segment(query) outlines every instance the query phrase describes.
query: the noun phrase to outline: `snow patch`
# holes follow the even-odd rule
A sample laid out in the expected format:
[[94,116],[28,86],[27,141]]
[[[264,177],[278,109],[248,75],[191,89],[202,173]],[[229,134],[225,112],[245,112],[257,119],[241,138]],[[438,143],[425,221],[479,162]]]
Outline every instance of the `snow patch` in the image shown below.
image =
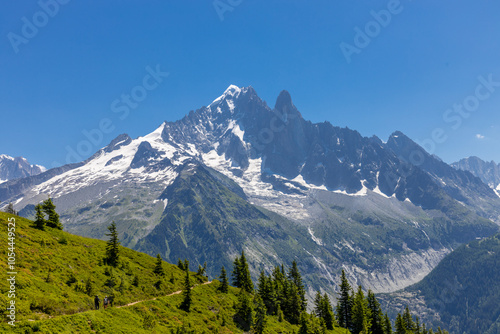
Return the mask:
[[234,85],[230,85],[221,96],[220,96],[211,103],[209,107],[212,109],[211,107],[218,103],[219,103],[224,99],[228,97],[230,97],[234,98],[238,97],[241,92],[241,89],[238,87]]

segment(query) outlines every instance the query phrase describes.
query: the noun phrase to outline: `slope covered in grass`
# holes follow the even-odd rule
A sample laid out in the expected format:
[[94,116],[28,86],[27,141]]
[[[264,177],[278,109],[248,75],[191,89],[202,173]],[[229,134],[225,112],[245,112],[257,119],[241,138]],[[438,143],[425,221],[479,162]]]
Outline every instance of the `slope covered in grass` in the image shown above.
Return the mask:
[[[244,331],[238,328],[233,320],[234,306],[237,302],[237,296],[239,289],[230,287],[228,294],[221,293],[217,290],[219,282],[215,282],[211,284],[198,286],[193,289],[193,305],[189,313],[181,310],[177,307],[182,302],[182,294],[161,297],[156,300],[139,303],[132,306],[96,311],[89,311],[72,315],[57,317],[43,321],[19,323],[13,333],[22,333],[36,331],[47,333],[164,333],[219,333],[244,333]],[[269,316],[266,333],[298,333],[299,327],[285,322],[279,322],[276,316]],[[343,333],[340,328],[325,332],[330,334]]]
[[[0,239],[0,247],[2,254],[0,261],[0,270],[7,273],[7,220],[14,217],[16,224],[15,250],[16,256],[16,320],[31,319],[35,320],[63,314],[70,314],[89,310],[93,308],[94,295],[98,294],[102,302],[104,296],[114,296],[114,305],[122,305],[135,301],[149,299],[182,289],[183,271],[176,266],[164,262],[163,266],[166,274],[163,278],[153,273],[156,259],[148,255],[131,250],[120,246],[120,258],[118,267],[111,267],[104,264],[106,242],[77,236],[59,230],[48,228],[44,231],[35,229],[32,222],[23,218],[0,212],[0,222],[4,237]],[[0,282],[0,301],[4,306],[8,301],[8,282],[3,278]],[[202,276],[194,277],[193,282],[207,280]],[[2,307],[2,313],[7,312]]]
[[[72,235],[59,230],[48,228],[44,231],[33,228],[33,222],[23,218],[0,212],[0,222],[3,229],[7,230],[8,221],[14,219],[16,224],[15,246],[16,258],[16,326],[12,327],[4,320],[0,326],[0,332],[25,333],[41,332],[48,333],[243,333],[234,318],[241,290],[230,286],[227,294],[218,290],[220,285],[218,281],[205,285],[206,277],[191,273],[192,301],[190,313],[180,309],[183,295],[178,293],[183,287],[185,273],[173,264],[162,263],[166,274],[163,278],[153,273],[156,259],[121,246],[119,264],[116,268],[105,265],[104,260],[106,242]],[[278,321],[278,316],[267,316],[266,333],[289,333],[298,332],[300,326],[290,324],[286,320]],[[106,295],[114,297],[114,306],[107,309],[93,310],[93,298],[96,293],[102,298]],[[8,272],[7,238],[3,238],[0,243],[3,255],[0,264],[1,270]],[[0,284],[2,305],[6,305],[10,300],[7,296],[9,287],[5,279]],[[319,320],[308,315],[311,328],[319,325]],[[341,333],[339,328],[325,333]],[[6,319],[6,311],[4,307],[2,316]]]

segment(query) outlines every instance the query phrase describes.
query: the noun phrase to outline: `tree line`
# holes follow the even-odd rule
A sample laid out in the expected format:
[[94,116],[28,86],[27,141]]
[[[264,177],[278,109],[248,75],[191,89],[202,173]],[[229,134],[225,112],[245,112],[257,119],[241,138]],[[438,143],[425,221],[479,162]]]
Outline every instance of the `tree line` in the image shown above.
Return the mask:
[[[348,281],[344,270],[342,270],[339,286],[339,295],[335,309],[328,295],[317,290],[313,303],[313,314],[307,314],[307,301],[305,295],[306,290],[296,261],[293,261],[291,267],[286,271],[284,265],[275,267],[269,275],[261,271],[255,288],[252,281],[247,260],[244,252],[233,261],[232,282],[233,286],[240,289],[233,319],[245,331],[253,329],[255,333],[263,333],[267,323],[266,316],[277,316],[278,321],[286,321],[299,326],[299,334],[318,333],[324,333],[337,327],[348,329],[352,334],[434,334],[433,329],[427,329],[425,324],[420,323],[418,316],[413,316],[407,306],[403,312],[398,314],[394,323],[394,327],[387,313],[383,313],[381,306],[374,293],[370,289],[366,294],[359,285],[355,292]],[[227,293],[229,284],[226,270],[223,266],[221,269],[219,290],[223,293]],[[448,333],[438,328],[437,334]]]

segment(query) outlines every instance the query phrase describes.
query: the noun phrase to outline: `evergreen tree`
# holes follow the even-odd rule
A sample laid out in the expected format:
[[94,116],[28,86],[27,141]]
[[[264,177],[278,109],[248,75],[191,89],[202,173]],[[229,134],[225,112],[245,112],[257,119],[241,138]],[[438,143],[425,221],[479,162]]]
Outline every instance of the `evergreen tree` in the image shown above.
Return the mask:
[[192,302],[192,298],[191,285],[189,271],[189,267],[188,265],[185,269],[185,277],[182,294],[183,298],[183,300],[180,306],[181,309],[189,313]]
[[338,300],[337,309],[337,318],[339,326],[344,328],[351,329],[352,327],[352,297],[350,293],[351,291],[351,287],[347,280],[344,269],[342,272],[341,277],[340,292],[340,296]]
[[352,310],[352,324],[353,328],[352,332],[356,334],[361,333],[368,334],[370,326],[370,316],[371,318],[370,311],[368,305],[368,301],[366,300],[363,292],[361,286],[358,286],[358,290],[354,297],[353,301]]
[[420,323],[419,317],[417,316],[416,315],[415,324],[415,334],[422,334],[422,329]]
[[403,312],[402,319],[403,325],[405,330],[409,331],[413,331],[417,328],[416,327],[409,309],[407,305],[405,308],[404,314]]
[[299,272],[296,261],[295,260],[292,262],[292,266],[289,272],[288,277],[291,281],[297,288],[297,293],[299,294],[300,302],[300,311],[305,311],[307,306],[307,302],[305,296],[305,289],[300,272]]
[[252,293],[254,288],[253,281],[252,281],[250,272],[248,264],[245,256],[244,251],[242,251],[240,259],[240,264],[241,284],[241,288],[250,293]]
[[284,314],[284,309],[287,297],[286,295],[287,289],[287,282],[282,271],[281,271],[279,266],[276,266],[273,272],[272,283],[272,289],[274,292],[274,307],[277,311],[278,305]]
[[328,295],[325,293],[322,300],[323,315],[323,319],[326,327],[329,330],[333,330],[333,329],[336,324],[332,306],[330,301]]
[[253,321],[253,310],[252,303],[247,292],[243,289],[241,289],[238,298],[238,302],[236,306],[236,312],[234,318],[238,324],[240,328],[246,331],[249,331],[252,325]]
[[51,198],[48,198],[47,200],[43,202],[42,206],[44,211],[48,216],[48,219],[46,223],[47,226],[55,228],[62,230],[62,225],[59,220],[59,216],[56,211],[55,212],[56,207]]
[[178,265],[177,263],[178,268],[184,271],[185,270],[183,261],[179,258],[178,261]]
[[163,267],[162,259],[160,254],[157,254],[157,257],[155,266],[153,272],[157,275],[161,276],[165,276],[165,273]]
[[15,210],[12,202],[10,202],[7,207],[5,211],[5,212],[10,214],[17,215],[17,212]]
[[261,271],[258,281],[257,289],[257,293],[259,294],[263,301],[265,306],[266,306],[266,310],[267,314],[275,314],[275,310],[276,302],[274,294],[273,284],[271,278],[265,275],[264,271]]
[[265,305],[262,299],[259,294],[256,294],[254,298],[254,303],[255,317],[253,325],[253,328],[256,334],[263,334],[267,324],[267,317],[266,319],[267,310]]
[[232,280],[233,286],[238,287],[236,288],[241,288],[242,284],[242,279],[240,269],[240,262],[239,257],[236,257],[233,263]]
[[384,334],[391,334],[393,333],[392,329],[392,325],[387,313],[385,313],[384,318]]
[[118,266],[119,256],[119,247],[120,243],[118,237],[118,235],[115,222],[113,221],[109,227],[108,226],[109,233],[105,235],[111,238],[107,241],[106,250],[106,263],[114,267]]
[[328,296],[326,293],[322,296],[319,290],[316,294],[314,302],[315,306],[314,311],[316,315],[322,322],[324,324],[326,329],[331,330],[335,327],[335,318],[333,313],[333,309]]
[[39,204],[35,206],[36,214],[36,218],[34,224],[36,229],[45,230],[46,220],[45,221],[45,216],[43,210],[43,208],[41,204]]
[[301,308],[302,302],[297,288],[295,284],[292,283],[287,285],[288,290],[287,297],[284,304],[284,310],[285,316],[290,323],[295,324],[299,324],[301,314],[303,313]]
[[227,275],[226,270],[224,266],[222,266],[221,270],[221,274],[219,278],[220,278],[221,282],[219,289],[222,293],[227,293],[228,291],[228,287],[229,287]]
[[243,250],[240,257],[235,259],[233,265],[233,271],[232,275],[233,279],[233,284],[235,287],[243,289],[251,294],[253,291],[253,282],[252,282],[248,265],[244,252]]
[[395,334],[406,334],[406,329],[404,324],[403,319],[400,313],[398,313],[396,318],[395,327]]
[[371,325],[370,328],[372,334],[384,334],[384,323],[383,315],[380,304],[376,298],[374,293],[369,289],[367,298],[368,302],[368,307],[370,311],[370,321]]
[[317,291],[315,296],[314,303],[314,312],[317,317],[321,319],[322,318],[324,317],[324,311],[322,303],[323,299],[322,295],[321,295],[320,291]]
[[299,334],[308,334],[310,333],[309,326],[309,322],[306,316],[305,312],[303,312],[300,317],[299,323],[300,321],[300,327],[298,333]]

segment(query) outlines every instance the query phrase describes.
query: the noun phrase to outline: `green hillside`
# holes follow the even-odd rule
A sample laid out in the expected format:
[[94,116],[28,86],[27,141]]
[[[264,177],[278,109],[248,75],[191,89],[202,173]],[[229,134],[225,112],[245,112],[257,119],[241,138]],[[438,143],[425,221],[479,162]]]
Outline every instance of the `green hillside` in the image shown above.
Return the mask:
[[[134,301],[149,299],[182,289],[183,271],[176,266],[163,262],[166,276],[160,277],[153,273],[156,259],[148,255],[134,251],[124,247],[120,247],[120,264],[115,268],[104,264],[105,241],[76,236],[56,229],[48,228],[44,231],[33,228],[33,223],[23,218],[0,212],[0,217],[4,238],[0,239],[0,247],[2,254],[0,265],[2,272],[7,272],[7,255],[8,251],[6,231],[8,218],[15,218],[16,226],[15,250],[16,256],[16,309],[17,320],[31,319],[36,320],[64,314],[70,314],[89,310],[93,308],[95,294],[99,295],[102,300],[106,296],[114,296],[114,305],[123,305]],[[6,305],[7,301],[8,282],[3,278],[0,283],[2,305]],[[196,276],[198,282],[206,281],[206,277]]]
[[[47,228],[43,231],[34,228],[32,221],[1,212],[0,219],[2,230],[7,231],[9,219],[15,219],[16,227],[15,245],[16,295],[16,327],[9,326],[6,307],[2,309],[3,320],[0,332],[27,333],[37,332],[52,333],[169,333],[171,329],[173,333],[244,333],[233,319],[240,289],[229,287],[228,293],[218,292],[219,281],[209,283],[204,276],[191,272],[191,285],[196,285],[192,291],[193,300],[190,312],[185,312],[179,308],[183,298],[178,292],[183,289],[185,273],[175,265],[163,263],[165,277],[154,274],[156,259],[145,254],[121,247],[119,265],[115,268],[105,265],[103,260],[105,252],[106,242],[72,235],[57,229]],[[299,331],[299,325],[292,325],[285,320],[279,321],[277,316],[267,316],[267,333],[290,333]],[[97,294],[102,300],[105,295],[114,297],[114,306],[105,310],[93,310],[93,297]],[[8,240],[5,236],[0,242],[2,253],[0,264],[2,272],[8,272]],[[9,287],[7,280],[2,280],[0,284],[2,305],[7,305],[12,300],[8,297]],[[311,329],[319,325],[319,320],[308,315]],[[339,328],[325,333],[341,333]]]
[[[21,322],[12,333],[27,333],[38,331],[44,333],[190,333],[243,333],[244,331],[238,328],[232,319],[233,311],[233,306],[237,301],[238,288],[230,288],[229,294],[222,294],[217,291],[218,281],[208,285],[200,286],[193,289],[194,308],[189,313],[182,311],[178,307],[182,300],[181,294],[159,298],[156,300],[139,303],[129,307],[107,309],[106,311],[91,311],[34,322]],[[288,333],[297,332],[299,328],[286,322],[278,322],[277,317],[268,317],[268,325],[266,333]],[[346,332],[339,329],[326,332],[333,334]],[[8,325],[4,325],[1,329],[6,329]]]

